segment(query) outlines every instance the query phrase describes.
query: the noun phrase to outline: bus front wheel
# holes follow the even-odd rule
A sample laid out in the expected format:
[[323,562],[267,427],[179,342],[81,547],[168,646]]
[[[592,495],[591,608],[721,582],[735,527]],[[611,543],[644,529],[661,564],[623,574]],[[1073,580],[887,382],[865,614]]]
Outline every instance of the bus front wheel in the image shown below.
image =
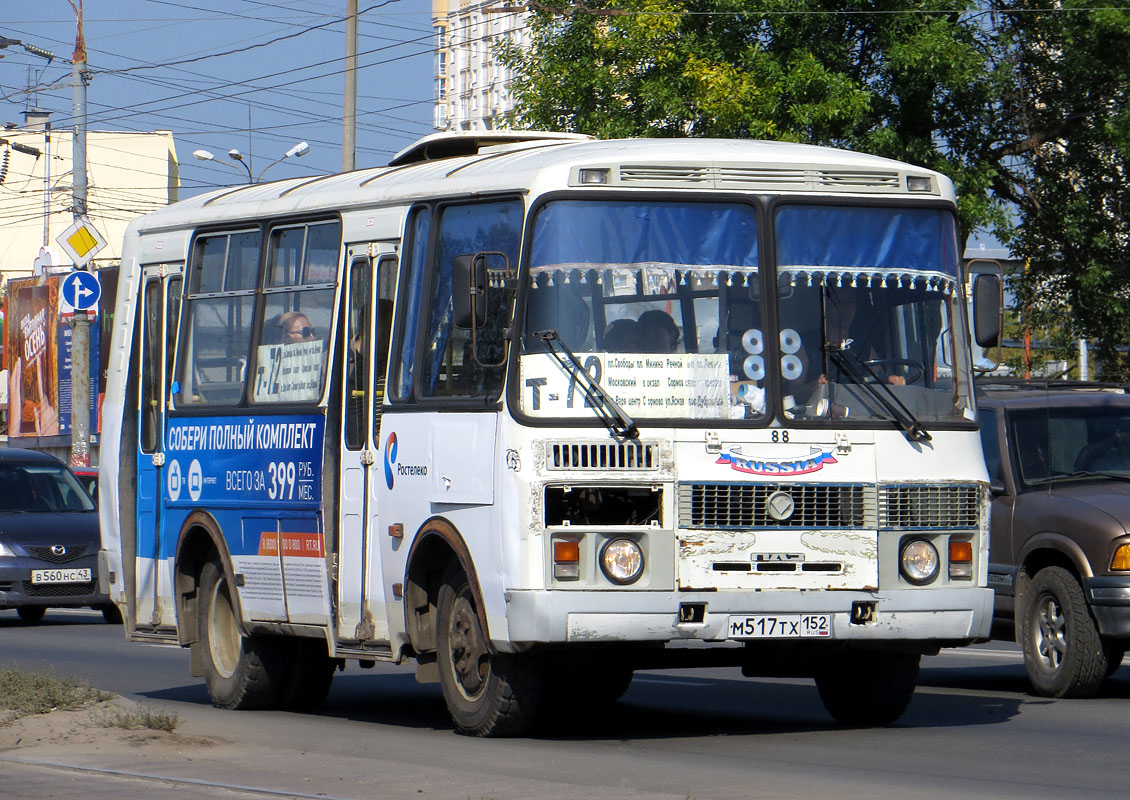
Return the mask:
[[205,564],[201,573],[199,587],[198,642],[204,649],[205,681],[214,706],[229,709],[261,709],[271,707],[279,695],[285,675],[286,660],[281,641],[259,636],[248,636],[243,634],[228,580],[222,566],[213,559]]
[[534,654],[505,654],[492,652],[480,619],[474,593],[468,579],[456,564],[447,570],[439,593],[437,607],[437,653],[442,691],[449,712],[459,731],[466,734],[485,737],[519,736],[528,731],[534,720],[542,684],[540,659]]
[[849,650],[829,659],[815,679],[818,691],[827,711],[842,725],[879,726],[893,723],[903,714],[912,699],[919,670],[920,656],[916,654],[857,651]]

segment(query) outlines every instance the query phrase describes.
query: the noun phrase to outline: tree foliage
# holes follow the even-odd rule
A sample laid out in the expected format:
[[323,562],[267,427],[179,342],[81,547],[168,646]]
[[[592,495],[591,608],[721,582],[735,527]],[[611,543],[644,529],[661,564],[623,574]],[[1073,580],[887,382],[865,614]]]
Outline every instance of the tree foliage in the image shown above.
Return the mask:
[[[1015,253],[1027,259],[1031,267],[1015,282],[1031,318],[1073,335],[1096,341],[1106,377],[1127,380],[1130,370],[1117,348],[1130,342],[1130,178],[1127,174],[1127,156],[1130,152],[1130,9],[1098,9],[1079,3],[1065,3],[1053,14],[1042,2],[1014,4],[1000,13],[1001,36],[1012,56],[1013,85],[1001,101],[1015,145],[1005,156],[1018,162],[1015,181],[993,188],[999,197],[1007,198],[1017,208],[1015,227],[1001,231]],[[1057,291],[1040,291],[1050,283]]]
[[1038,289],[1049,275],[1067,276],[1059,285],[1066,294],[1043,308],[1044,317],[1058,318],[1062,331],[1103,338],[1102,357],[1113,365],[1114,346],[1130,340],[1130,277],[1125,160],[1130,133],[1126,94],[1130,81],[1130,13],[1124,8],[1095,8],[1076,1],[1016,0],[997,5],[936,0],[765,1],[754,5],[745,0],[547,0],[529,3],[534,10],[530,47],[502,46],[498,56],[515,71],[516,126],[590,133],[605,138],[636,136],[686,136],[772,139],[843,147],[915,163],[950,175],[958,190],[961,231],[990,228],[1033,265],[1018,296],[1041,299]]

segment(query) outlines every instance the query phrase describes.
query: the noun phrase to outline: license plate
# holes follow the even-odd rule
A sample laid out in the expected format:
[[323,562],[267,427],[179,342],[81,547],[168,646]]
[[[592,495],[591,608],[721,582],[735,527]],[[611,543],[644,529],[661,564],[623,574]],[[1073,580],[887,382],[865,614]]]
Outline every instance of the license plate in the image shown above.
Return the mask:
[[76,569],[55,569],[35,570],[31,571],[31,583],[36,584],[50,584],[71,583],[90,582],[92,578],[91,568],[78,568]]
[[832,614],[779,614],[771,615],[730,616],[728,620],[728,637],[732,639],[790,638],[831,638],[832,622]]

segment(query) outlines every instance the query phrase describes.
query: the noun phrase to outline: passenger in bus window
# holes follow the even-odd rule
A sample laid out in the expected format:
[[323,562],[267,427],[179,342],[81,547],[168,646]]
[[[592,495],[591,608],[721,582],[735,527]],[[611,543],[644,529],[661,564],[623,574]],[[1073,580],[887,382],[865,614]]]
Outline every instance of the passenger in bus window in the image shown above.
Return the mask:
[[308,317],[300,311],[289,311],[280,315],[277,324],[282,332],[282,343],[286,344],[291,343],[312,341],[317,338],[316,331]]
[[671,315],[664,311],[655,309],[642,312],[637,322],[640,351],[647,353],[672,353],[676,350],[680,337],[679,329]]
[[622,318],[614,320],[607,326],[603,338],[603,347],[606,352],[639,352],[639,337],[638,324],[635,319]]

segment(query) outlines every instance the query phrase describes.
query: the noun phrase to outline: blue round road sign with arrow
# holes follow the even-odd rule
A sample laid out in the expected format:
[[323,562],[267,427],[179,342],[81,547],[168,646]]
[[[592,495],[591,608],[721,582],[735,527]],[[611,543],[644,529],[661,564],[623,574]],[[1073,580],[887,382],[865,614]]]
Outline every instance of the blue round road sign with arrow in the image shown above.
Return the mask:
[[77,311],[85,311],[95,308],[99,300],[101,292],[100,283],[95,273],[84,271],[73,271],[64,278],[60,289],[63,299]]

